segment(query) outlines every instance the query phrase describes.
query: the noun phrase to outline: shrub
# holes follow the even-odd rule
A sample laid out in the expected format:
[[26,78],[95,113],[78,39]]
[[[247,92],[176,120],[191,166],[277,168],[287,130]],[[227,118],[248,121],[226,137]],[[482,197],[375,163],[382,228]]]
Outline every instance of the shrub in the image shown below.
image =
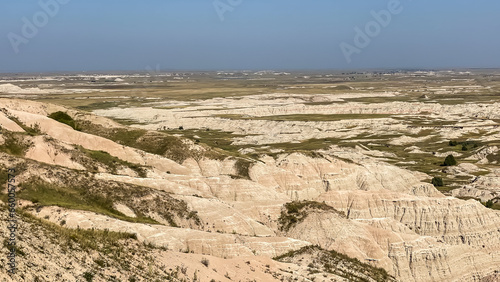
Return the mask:
[[490,208],[494,207],[493,206],[493,204],[492,200],[488,200],[485,204],[484,202],[485,207]]
[[466,145],[464,143],[462,146],[462,151],[467,151],[468,149]]
[[106,266],[106,262],[104,260],[100,259],[97,259],[93,262],[95,263],[102,268]]
[[209,260],[205,258],[202,258],[201,262],[204,266],[208,267],[209,265]]
[[442,178],[440,177],[434,177],[431,182],[435,187],[442,187],[444,185],[443,182]]
[[83,275],[84,279],[89,282],[93,281],[94,275],[92,272],[84,272]]
[[457,141],[449,141],[449,146],[456,146],[458,144]]
[[73,129],[78,130],[80,130],[79,129],[76,124],[76,123],[71,116],[64,112],[59,111],[51,114],[48,117],[57,121],[68,125],[72,127]]
[[236,178],[250,179],[249,170],[252,164],[250,161],[243,159],[238,159],[235,164],[235,166],[237,173]]
[[21,135],[14,134],[12,133],[7,133],[3,134],[4,140],[4,144],[0,145],[0,151],[4,152],[11,155],[20,156],[24,156],[25,153],[28,149],[30,145],[31,144],[27,144],[23,139]]
[[455,159],[453,155],[448,155],[445,159],[444,164],[442,165],[447,166],[453,166],[457,164],[457,161]]

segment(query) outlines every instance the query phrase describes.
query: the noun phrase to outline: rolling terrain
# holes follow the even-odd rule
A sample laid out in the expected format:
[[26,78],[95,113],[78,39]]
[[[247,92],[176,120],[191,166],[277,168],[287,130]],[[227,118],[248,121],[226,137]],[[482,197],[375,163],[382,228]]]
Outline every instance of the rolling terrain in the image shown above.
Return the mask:
[[[495,71],[444,72],[288,73],[267,72],[247,73],[205,73],[58,75],[37,78],[5,76],[0,81],[0,180],[5,184],[7,168],[16,168],[19,225],[17,246],[18,280],[26,281],[497,281],[500,277],[500,152],[500,75]],[[7,219],[7,194],[4,188],[0,216]],[[2,262],[0,278],[9,282],[6,262]],[[457,164],[445,166],[445,158],[453,155]],[[3,238],[7,236],[6,222],[2,219]],[[1,255],[8,256],[5,244]]]

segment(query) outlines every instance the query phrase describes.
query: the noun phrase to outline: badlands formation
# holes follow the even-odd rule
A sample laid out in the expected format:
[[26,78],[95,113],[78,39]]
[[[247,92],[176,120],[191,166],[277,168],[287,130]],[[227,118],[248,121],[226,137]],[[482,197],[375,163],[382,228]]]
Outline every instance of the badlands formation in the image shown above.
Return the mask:
[[[296,76],[292,79],[289,74],[264,73],[242,74],[216,73],[224,87],[217,89],[216,79],[205,74],[172,74],[151,78],[133,74],[92,78],[84,77],[46,78],[42,85],[28,81],[3,79],[0,90],[0,163],[2,184],[7,181],[6,170],[15,167],[16,173],[19,226],[17,233],[17,275],[9,277],[5,242],[2,251],[0,281],[498,281],[500,277],[500,173],[498,148],[500,137],[497,74],[387,73],[386,86],[382,87],[377,75],[353,74]],[[7,239],[7,191],[3,188],[0,233]],[[250,90],[227,78],[238,75],[246,77]],[[441,166],[447,155],[453,155],[458,163],[453,166]],[[399,84],[398,80],[403,74],[414,84]],[[491,83],[479,85],[472,77],[478,76]],[[444,181],[443,186],[430,184],[433,177]],[[342,88],[337,83],[326,82],[342,78]]]

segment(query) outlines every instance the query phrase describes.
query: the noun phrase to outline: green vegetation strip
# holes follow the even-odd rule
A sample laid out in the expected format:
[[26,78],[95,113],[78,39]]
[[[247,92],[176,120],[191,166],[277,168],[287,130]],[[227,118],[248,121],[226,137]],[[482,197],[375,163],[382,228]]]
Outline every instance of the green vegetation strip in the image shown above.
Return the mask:
[[139,129],[117,128],[108,128],[88,122],[80,122],[79,127],[81,131],[109,139],[117,143],[142,150],[146,152],[167,157],[179,163],[181,163],[189,157],[194,157],[195,153],[191,151],[188,145],[183,142],[180,138],[169,135],[163,132],[148,132],[147,130]]
[[93,250],[106,253],[106,254],[111,253],[114,248],[121,248],[121,240],[133,239],[136,240],[137,236],[136,234],[121,232],[115,232],[107,230],[83,229],[74,229],[66,228],[46,220],[41,219],[24,210],[20,210],[19,213],[23,219],[23,221],[42,226],[45,230],[52,232],[58,239],[57,241],[59,245],[64,246],[64,241],[68,245],[70,241],[76,243],[84,250]]
[[99,151],[89,150],[80,146],[77,148],[83,152],[89,157],[96,161],[101,163],[107,166],[111,169],[113,174],[117,173],[118,166],[124,166],[129,168],[135,171],[139,176],[144,178],[148,175],[142,166],[125,161],[124,161],[116,157],[112,156],[108,153],[104,151]]
[[154,224],[158,224],[158,222],[148,217],[139,216],[135,218],[129,217],[114,209],[112,199],[91,193],[88,188],[80,187],[75,187],[71,188],[54,185],[38,180],[30,181],[22,184],[22,190],[18,193],[18,197],[22,199],[28,200],[34,203],[45,206],[57,206],[70,209],[89,211],[110,216],[122,220],[133,222],[147,223]]
[[24,156],[25,153],[29,147],[29,143],[28,145],[24,140],[23,136],[24,134],[19,133],[15,133],[4,131],[2,135],[4,139],[4,144],[0,145],[0,151],[11,155],[18,156]]
[[332,114],[328,115],[318,114],[306,114],[284,115],[265,116],[255,117],[251,117],[242,115],[232,114],[222,114],[220,115],[215,115],[215,117],[225,118],[229,119],[248,120],[261,120],[284,121],[313,121],[317,122],[336,121],[358,119],[373,119],[388,118],[393,115],[387,114]]
[[348,281],[370,281],[369,278],[373,279],[376,281],[395,281],[394,277],[390,276],[385,269],[375,267],[365,263],[360,262],[357,258],[352,258],[346,255],[333,250],[327,251],[318,246],[311,245],[302,248],[298,250],[292,251],[272,259],[287,263],[292,262],[295,260],[302,260],[303,257],[310,254],[314,260],[308,265],[310,274],[325,272],[334,274],[342,277],[348,279]]

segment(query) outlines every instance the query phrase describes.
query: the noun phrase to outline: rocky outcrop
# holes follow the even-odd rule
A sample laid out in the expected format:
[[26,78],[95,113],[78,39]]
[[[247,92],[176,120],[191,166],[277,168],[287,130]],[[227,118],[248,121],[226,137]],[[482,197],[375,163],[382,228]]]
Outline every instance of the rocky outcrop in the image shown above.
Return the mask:
[[452,195],[456,197],[467,198],[472,198],[479,199],[483,202],[486,202],[490,200],[497,200],[500,196],[500,177],[493,174],[483,176],[479,176],[472,179],[471,183],[460,188],[452,190]]
[[[375,207],[368,208],[370,213],[366,218],[360,218],[357,213],[351,211],[358,209],[359,205],[353,204],[351,210],[347,210],[349,218],[344,218],[336,213],[325,211],[310,211],[304,221],[294,226],[284,234],[287,236],[299,239],[308,239],[326,249],[336,250],[383,268],[387,269],[401,281],[425,281],[430,280],[453,281],[459,277],[465,280],[481,277],[494,272],[500,262],[500,257],[497,253],[499,233],[495,226],[498,226],[498,214],[484,214],[478,218],[476,224],[470,222],[476,218],[469,218],[459,219],[459,229],[438,231],[422,230],[421,226],[429,226],[421,221],[416,226],[413,222],[419,222],[419,218],[411,218],[411,224],[404,220],[405,216],[412,217],[412,211],[407,209],[404,215],[399,214],[392,217],[378,217],[389,214],[381,214],[371,210]],[[485,222],[487,231],[483,231],[479,222]],[[476,216],[478,211],[471,210],[471,217]],[[430,211],[429,217],[436,216],[436,212]],[[462,208],[461,216],[465,215],[463,209],[469,208],[466,206]],[[446,221],[449,225],[453,226],[455,222]],[[446,215],[447,218],[454,218],[454,215]],[[476,229],[471,232],[463,232],[472,229]],[[352,220],[353,215],[358,218]],[[359,194],[355,199],[361,198]]]
[[68,210],[55,207],[45,207],[32,212],[37,216],[58,223],[64,221],[66,226],[70,228],[95,229],[136,234],[139,241],[152,244],[156,246],[180,252],[184,251],[215,256],[223,258],[232,258],[241,256],[264,255],[270,257],[281,255],[292,249],[296,249],[310,244],[309,242],[283,237],[252,237],[233,234],[225,234],[214,232],[204,232],[195,230],[169,227],[161,225],[157,225],[134,223],[118,220],[105,216],[89,212],[82,211]]

